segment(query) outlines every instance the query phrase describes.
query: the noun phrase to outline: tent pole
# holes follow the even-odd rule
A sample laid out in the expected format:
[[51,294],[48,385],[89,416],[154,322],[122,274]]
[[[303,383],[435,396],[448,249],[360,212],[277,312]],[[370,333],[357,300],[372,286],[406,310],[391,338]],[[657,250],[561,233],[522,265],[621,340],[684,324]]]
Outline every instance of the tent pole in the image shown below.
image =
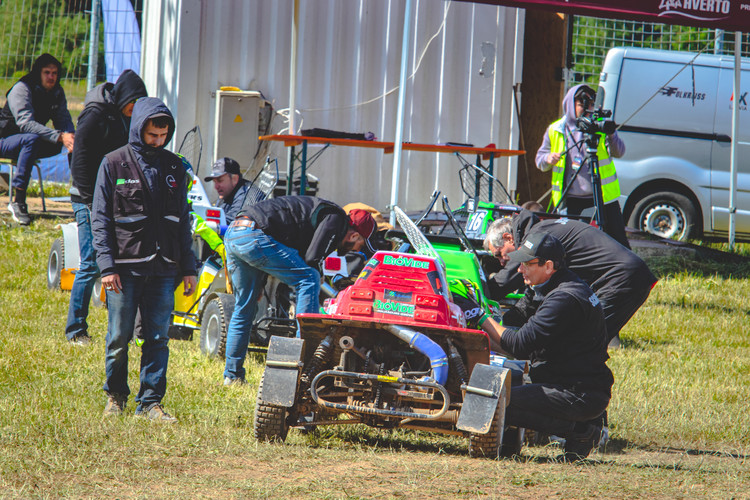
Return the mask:
[[735,54],[734,69],[732,121],[731,126],[730,175],[730,179],[729,218],[728,241],[730,250],[734,248],[735,242],[736,197],[737,171],[737,156],[736,152],[738,136],[739,118],[739,104],[741,73],[741,48],[742,32],[737,31],[735,34],[735,45],[734,50]]
[[401,159],[403,135],[403,125],[404,105],[406,90],[406,75],[408,63],[410,42],[409,37],[411,29],[411,9],[412,0],[406,0],[404,16],[404,29],[403,34],[399,88],[397,112],[396,135],[393,155],[394,156],[391,197],[389,208],[390,212],[390,224],[395,226],[396,220],[394,209],[398,202],[398,197],[401,163]]

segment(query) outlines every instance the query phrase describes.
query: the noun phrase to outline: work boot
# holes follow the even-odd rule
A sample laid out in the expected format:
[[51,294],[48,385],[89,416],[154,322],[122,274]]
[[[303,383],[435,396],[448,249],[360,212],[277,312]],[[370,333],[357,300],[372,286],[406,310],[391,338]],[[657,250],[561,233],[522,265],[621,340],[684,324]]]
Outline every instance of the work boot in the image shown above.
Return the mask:
[[118,394],[111,393],[107,393],[108,399],[103,414],[104,417],[111,416],[117,416],[122,415],[124,411],[126,406],[127,398],[122,396]]
[[30,225],[31,219],[28,213],[28,208],[26,203],[13,202],[8,204],[8,209],[11,214],[13,219],[20,224],[26,226]]
[[570,462],[585,459],[598,444],[601,437],[602,427],[600,423],[595,424],[580,422],[575,425],[573,433],[566,437],[564,448],[564,460]]
[[147,418],[153,421],[172,424],[177,423],[177,419],[166,412],[160,403],[156,403],[145,409],[139,405],[135,413],[135,417]]

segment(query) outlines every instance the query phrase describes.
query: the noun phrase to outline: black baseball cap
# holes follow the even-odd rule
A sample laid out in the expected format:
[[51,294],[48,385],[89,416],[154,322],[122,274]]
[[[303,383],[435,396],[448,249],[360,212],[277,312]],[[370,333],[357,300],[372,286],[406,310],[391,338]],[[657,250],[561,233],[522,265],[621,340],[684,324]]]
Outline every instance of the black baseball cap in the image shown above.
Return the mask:
[[205,177],[204,181],[208,182],[225,174],[226,173],[240,175],[240,165],[233,159],[228,157],[224,157],[216,160],[212,166],[212,170],[210,175]]
[[527,262],[532,260],[538,258],[543,262],[550,260],[556,262],[562,262],[565,258],[565,251],[560,241],[549,233],[537,232],[529,235],[517,250],[508,253],[509,263],[514,263]]

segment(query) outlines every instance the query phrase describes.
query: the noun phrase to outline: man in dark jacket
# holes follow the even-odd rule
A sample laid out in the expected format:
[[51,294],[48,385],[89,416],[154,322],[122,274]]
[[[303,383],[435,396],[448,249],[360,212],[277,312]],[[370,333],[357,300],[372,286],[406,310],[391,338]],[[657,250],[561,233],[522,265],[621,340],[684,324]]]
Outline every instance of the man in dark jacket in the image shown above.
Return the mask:
[[[8,92],[6,104],[0,111],[0,156],[16,160],[16,172],[12,182],[13,195],[8,208],[15,220],[24,226],[31,223],[26,202],[26,192],[29,182],[32,168],[38,159],[60,154],[62,145],[71,153],[74,147],[73,123],[67,108],[65,93],[59,82],[62,70],[61,63],[52,55],[44,53],[34,61],[31,72],[22,77]],[[54,129],[45,126],[50,119],[53,123]]]
[[88,309],[94,284],[99,275],[92,239],[91,224],[91,208],[98,171],[104,155],[128,143],[128,135],[133,107],[136,100],[147,95],[145,85],[140,77],[131,70],[125,70],[114,84],[107,82],[92,89],[86,96],[84,108],[79,117],[71,165],[71,201],[77,224],[80,262],[71,293],[66,330],[66,338],[75,345],[85,345],[90,343],[87,321]]
[[139,393],[136,398],[136,415],[167,423],[177,422],[160,406],[166,390],[166,374],[169,355],[168,340],[169,321],[174,305],[175,278],[182,275],[185,295],[192,295],[196,285],[195,258],[191,249],[191,231],[187,199],[186,171],[180,158],[164,149],[174,133],[175,124],[171,112],[159,99],[146,97],[138,100],[133,109],[128,144],[106,155],[100,167],[94,194],[92,228],[97,259],[107,297],[109,319],[105,361],[106,381],[103,388],[108,397],[104,415],[118,415],[123,413],[130,392],[127,382],[128,343],[132,339],[136,310],[140,310],[143,326],[144,343],[142,347]]
[[213,164],[211,174],[204,178],[205,182],[209,182],[213,181],[214,187],[220,197],[215,206],[223,209],[228,224],[232,223],[246,201],[250,204],[260,201],[263,195],[261,191],[250,183],[241,176],[240,166],[234,159],[227,157],[217,159]]
[[[567,266],[593,289],[601,301],[604,309],[610,345],[615,348],[620,345],[619,332],[646,300],[657,280],[643,260],[602,231],[590,225],[565,218],[540,221],[537,216],[527,210],[523,210],[511,218],[498,219],[488,229],[484,246],[502,262],[507,261],[508,254],[523,243],[530,235],[540,232],[552,234],[561,242],[565,250]],[[517,287],[519,275],[512,266],[505,265],[504,272],[496,274],[490,281],[490,289],[493,297],[510,287]],[[516,324],[518,311],[533,308],[533,296],[530,292],[503,317],[504,324]],[[522,317],[529,313],[523,312]]]
[[599,441],[602,428],[602,415],[609,403],[614,378],[606,363],[608,359],[606,329],[603,310],[596,295],[586,284],[565,266],[565,252],[560,241],[550,234],[541,231],[529,235],[521,247],[508,255],[508,265],[517,266],[525,282],[537,297],[538,307],[533,313],[524,317],[520,327],[496,326],[495,331],[488,331],[493,342],[518,359],[528,359],[531,364],[529,375],[533,383],[513,387],[505,418],[506,424],[565,437],[565,460],[585,458]]
[[296,313],[317,313],[319,305],[320,275],[317,269],[321,260],[335,250],[341,255],[367,247],[372,255],[371,237],[376,233],[376,222],[366,210],[353,210],[348,216],[342,208],[329,201],[309,196],[284,196],[245,206],[228,230],[224,239],[227,261],[235,296],[235,308],[228,327],[224,385],[244,382],[245,372],[243,367],[264,275],[268,274],[295,288],[297,294]]

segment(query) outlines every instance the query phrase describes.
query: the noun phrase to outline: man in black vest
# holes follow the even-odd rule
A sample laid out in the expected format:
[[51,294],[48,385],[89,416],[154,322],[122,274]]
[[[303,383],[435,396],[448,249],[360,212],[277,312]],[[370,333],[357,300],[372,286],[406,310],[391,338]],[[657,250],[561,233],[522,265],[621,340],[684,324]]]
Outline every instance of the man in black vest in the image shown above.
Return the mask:
[[[0,156],[16,160],[16,171],[11,187],[16,195],[8,207],[14,219],[22,225],[29,225],[31,221],[26,202],[26,192],[30,179],[32,167],[38,159],[60,154],[62,145],[71,153],[74,147],[74,128],[71,117],[68,111],[65,93],[59,82],[61,74],[61,63],[52,55],[44,53],[34,61],[31,72],[22,77],[8,92],[6,104],[0,111]],[[53,123],[54,129],[45,126],[50,119]]]
[[585,458],[599,441],[602,428],[602,416],[609,403],[614,378],[606,363],[608,359],[606,329],[603,310],[597,297],[588,285],[565,266],[565,251],[560,241],[550,234],[541,231],[529,235],[519,249],[508,254],[508,265],[516,267],[522,274],[525,284],[532,289],[538,303],[536,310],[523,318],[520,327],[495,326],[486,330],[492,342],[518,359],[528,359],[531,364],[529,373],[532,383],[513,387],[506,415],[506,424],[564,437],[566,441],[564,459],[569,460]]
[[126,69],[114,84],[107,82],[96,87],[87,93],[84,108],[78,119],[78,126],[70,169],[72,178],[71,201],[77,224],[80,263],[71,292],[67,323],[65,332],[68,341],[75,345],[86,345],[91,342],[87,324],[88,308],[95,282],[99,275],[92,239],[91,224],[91,209],[97,174],[104,155],[127,144],[131,118],[135,101],[147,95],[145,85],[136,72]]
[[177,276],[183,277],[185,295],[192,295],[196,285],[196,261],[191,249],[191,230],[187,200],[186,173],[180,158],[164,149],[174,133],[174,120],[170,111],[159,99],[145,97],[137,101],[133,110],[128,144],[105,156],[99,170],[94,194],[92,228],[97,261],[102,275],[102,285],[106,289],[109,319],[105,361],[106,381],[103,388],[109,398],[103,415],[119,415],[123,413],[130,391],[127,382],[128,343],[132,339],[136,310],[140,310],[145,341],[142,347],[139,393],[135,415],[172,424],[177,421],[160,406],[166,390],[166,374],[169,354],[168,343],[169,320],[174,306],[174,284]]

